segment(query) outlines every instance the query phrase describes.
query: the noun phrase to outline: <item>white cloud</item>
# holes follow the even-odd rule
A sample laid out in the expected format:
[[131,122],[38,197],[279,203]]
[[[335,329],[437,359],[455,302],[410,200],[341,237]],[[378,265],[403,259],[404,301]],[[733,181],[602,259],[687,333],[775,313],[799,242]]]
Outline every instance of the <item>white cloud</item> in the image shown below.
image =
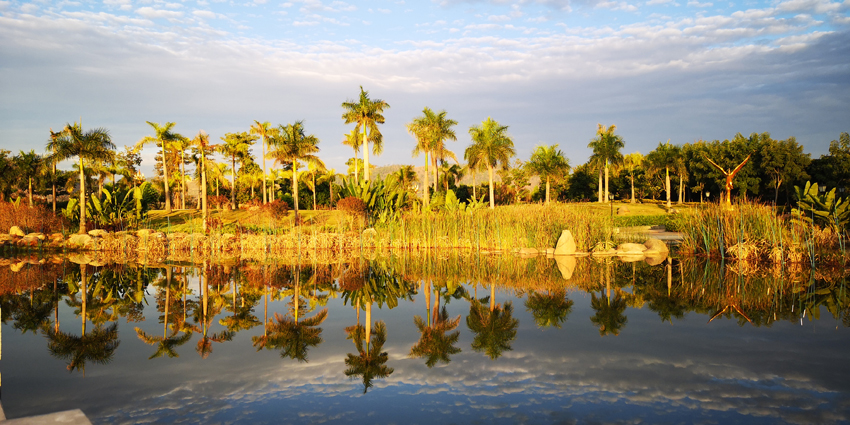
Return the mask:
[[694,0],[692,0],[687,3],[688,6],[699,8],[708,8],[713,6],[713,3],[709,2],[705,2],[701,3],[701,2]]
[[390,14],[391,12],[391,10],[389,9],[378,8],[377,11],[384,14]]
[[131,10],[132,6],[131,0],[104,0],[103,3],[108,6],[113,7],[117,7],[121,10]]
[[179,18],[183,16],[183,12],[160,10],[162,9],[155,9],[151,7],[141,7],[143,8],[136,9],[136,13],[146,18],[151,19],[156,19],[160,18],[169,19],[174,19]]
[[652,5],[671,4],[676,5],[674,1],[675,0],[650,0],[645,4],[650,6]]
[[624,1],[619,2],[611,1],[604,1],[597,3],[596,7],[599,8],[614,10],[619,10],[631,12],[637,11],[638,9],[635,5],[628,3]]
[[217,18],[217,14],[211,11],[207,10],[196,10],[191,13],[195,16],[207,19],[213,19]]
[[27,4],[23,4],[20,8],[21,12],[26,13],[33,13],[39,10],[39,6],[31,3],[25,3]]
[[508,21],[512,18],[506,15],[491,15],[487,17],[487,20],[493,22],[503,22]]

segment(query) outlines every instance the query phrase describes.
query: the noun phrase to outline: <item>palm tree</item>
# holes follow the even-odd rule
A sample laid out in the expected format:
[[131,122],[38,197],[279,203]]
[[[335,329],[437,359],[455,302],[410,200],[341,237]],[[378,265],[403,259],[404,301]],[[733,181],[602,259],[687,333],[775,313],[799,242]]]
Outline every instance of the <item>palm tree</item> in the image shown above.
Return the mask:
[[318,327],[326,318],[328,310],[324,309],[314,316],[304,319],[299,322],[297,313],[293,318],[275,312],[274,321],[268,325],[268,331],[270,335],[265,345],[267,349],[280,349],[282,358],[296,359],[300,362],[308,362],[307,353],[309,348],[317,346],[323,342],[321,336],[322,328]]
[[550,204],[550,179],[553,177],[557,179],[563,175],[569,173],[570,167],[569,161],[558,148],[558,144],[547,146],[537,146],[532,153],[530,160],[527,164],[529,170],[546,180],[546,205]]
[[58,162],[75,157],[78,159],[80,182],[80,233],[85,233],[86,229],[85,219],[86,215],[85,182],[85,163],[108,159],[113,155],[114,145],[107,130],[103,128],[97,128],[84,132],[80,123],[69,124],[65,126],[60,136],[48,142],[47,149],[53,151],[53,161]]
[[566,297],[566,290],[560,289],[553,293],[548,291],[546,293],[532,292],[525,301],[525,307],[531,312],[537,326],[541,328],[548,327],[555,327],[559,329],[571,311],[574,302]]
[[[460,353],[461,349],[454,346],[459,338],[459,330],[447,335],[445,333],[456,329],[460,320],[460,314],[454,319],[449,319],[446,307],[439,309],[437,301],[434,305],[433,320],[426,321],[418,315],[414,317],[414,323],[421,334],[419,341],[410,349],[409,357],[426,357],[426,366],[431,368],[439,361],[447,364],[451,361],[449,355]],[[435,291],[437,300],[439,297],[439,291]]]
[[324,165],[320,163],[314,162],[310,162],[308,165],[308,171],[304,174],[305,176],[309,175],[310,179],[305,179],[305,183],[311,191],[313,196],[313,210],[315,211],[317,208],[316,194],[317,178],[317,173],[321,173],[324,169]]
[[464,168],[456,164],[450,164],[444,160],[439,168],[443,171],[443,175],[441,179],[445,191],[448,192],[450,185],[456,186],[458,181],[463,177],[464,173]]
[[631,202],[632,204],[636,203],[635,197],[634,180],[635,174],[638,169],[642,166],[644,160],[644,156],[639,152],[635,152],[624,156],[623,165],[624,169],[626,170],[630,177],[631,187]]
[[357,376],[361,376],[364,387],[364,395],[372,385],[372,380],[376,378],[385,378],[394,372],[393,368],[386,366],[388,356],[388,352],[381,352],[386,341],[386,324],[382,321],[377,321],[374,326],[375,332],[370,344],[367,344],[364,348],[364,327],[360,325],[353,327],[347,328],[348,338],[353,339],[358,354],[348,353],[344,363],[349,367],[343,372],[346,376],[353,378]]
[[438,177],[438,162],[449,157],[458,162],[455,154],[446,148],[445,141],[449,140],[456,141],[457,137],[452,127],[457,125],[457,121],[446,118],[447,112],[443,110],[437,113],[433,112],[430,108],[424,107],[422,117],[417,117],[407,125],[408,132],[414,135],[417,139],[417,144],[412,155],[417,156],[421,153],[425,153],[426,158],[426,175],[425,188],[426,194],[428,189],[428,159],[429,153],[431,158],[430,164],[434,171],[434,190],[437,191]]
[[292,181],[293,187],[293,196],[295,216],[296,222],[299,222],[298,185],[297,181],[298,161],[304,161],[320,165],[324,169],[324,163],[315,155],[319,150],[318,146],[319,140],[315,135],[306,135],[304,130],[303,121],[296,121],[295,123],[280,127],[277,135],[273,140],[273,144],[275,149],[269,152],[269,156],[273,158],[277,163],[292,162],[292,167],[293,177]]
[[338,175],[336,172],[336,170],[331,168],[332,169],[326,169],[321,172],[318,177],[318,183],[322,183],[327,182],[329,187],[329,200],[331,206],[334,202],[333,192],[333,188],[336,179]]
[[213,147],[209,142],[209,135],[202,130],[191,141],[194,153],[199,159],[196,171],[200,169],[200,191],[202,215],[204,223],[204,230],[206,230],[208,215],[208,209],[207,196],[208,192],[207,179],[207,156],[211,154]]
[[231,157],[231,209],[237,209],[236,198],[236,160],[238,156],[244,163],[244,158],[250,155],[249,149],[257,137],[244,132],[240,133],[227,133],[220,139],[225,142],[217,146],[217,150],[224,155]]
[[599,123],[596,136],[587,146],[593,149],[593,156],[595,161],[599,166],[600,172],[604,168],[605,179],[604,188],[604,198],[605,202],[609,202],[609,166],[616,165],[622,163],[623,157],[620,151],[624,146],[624,142],[621,136],[614,134],[616,128],[616,124],[606,127]]
[[495,208],[493,174],[494,168],[501,163],[503,167],[508,165],[509,159],[515,155],[514,145],[512,139],[507,133],[508,126],[503,126],[489,117],[479,126],[473,126],[468,130],[474,143],[466,149],[464,157],[467,162],[476,164],[483,163],[487,166],[489,179],[489,200],[491,209]]
[[362,128],[362,133],[364,165],[364,179],[368,181],[370,176],[368,146],[369,142],[373,144],[373,153],[378,156],[382,151],[382,135],[377,124],[383,124],[385,120],[382,114],[384,109],[389,109],[390,105],[385,101],[378,99],[370,99],[367,92],[360,86],[360,96],[358,102],[352,101],[343,102],[341,106],[345,111],[341,118],[345,120],[345,124],[356,123],[355,131],[359,132]]
[[14,160],[19,178],[25,179],[28,183],[27,190],[29,206],[33,207],[33,192],[32,194],[33,179],[42,173],[43,159],[40,155],[36,154],[33,149],[29,152],[20,151],[20,154],[15,157]]
[[55,214],[57,209],[56,204],[56,166],[55,151],[56,145],[55,141],[62,136],[62,132],[53,132],[52,127],[50,130],[50,140],[48,143],[48,147],[53,146],[52,150],[49,157],[50,158],[51,166],[52,202],[53,213]]
[[94,362],[98,364],[106,364],[110,362],[120,342],[118,338],[117,322],[105,327],[98,326],[90,333],[85,333],[79,336],[49,328],[45,333],[49,341],[48,346],[51,355],[69,361],[67,368],[70,371],[78,370],[85,373],[86,362]]
[[467,317],[467,326],[475,335],[472,345],[473,351],[484,352],[493,360],[501,356],[502,352],[511,350],[511,343],[516,337],[519,321],[512,317],[512,305],[510,301],[506,302],[503,309],[500,305],[494,304],[491,285],[491,296],[489,309],[478,300],[473,300],[470,306],[470,311]]
[[168,122],[164,125],[146,121],[154,130],[156,136],[146,136],[135,145],[137,150],[141,149],[144,145],[152,143],[162,148],[162,160],[164,184],[165,202],[165,209],[167,214],[171,213],[172,209],[168,179],[168,171],[167,167],[168,157],[168,148],[175,142],[179,141],[184,138],[179,134],[171,131],[176,124],[172,122]]
[[609,297],[602,295],[598,296],[592,292],[591,306],[596,313],[591,319],[592,323],[599,327],[600,336],[612,335],[617,336],[622,328],[627,324],[627,318],[623,313],[627,305],[626,300],[618,292],[615,296],[613,300]]
[[394,181],[405,191],[412,190],[414,183],[417,178],[416,173],[412,165],[405,165],[391,175]]
[[266,151],[267,141],[276,134],[277,129],[268,122],[259,123],[256,119],[250,129],[250,134],[259,136],[261,140],[263,150],[262,155],[263,187],[263,204],[268,203],[265,177],[267,173],[266,168]]
[[349,133],[344,136],[342,143],[347,146],[351,147],[354,151],[354,162],[355,170],[354,177],[356,182],[359,182],[360,173],[359,173],[357,157],[358,151],[362,144],[362,137],[358,130],[354,129]]
[[646,156],[646,161],[649,165],[647,170],[651,173],[656,174],[663,170],[665,173],[665,183],[667,203],[667,207],[671,208],[671,192],[670,173],[671,169],[675,172],[680,172],[684,167],[684,162],[681,155],[681,151],[679,147],[671,144],[669,140],[666,144],[660,142],[658,147]]

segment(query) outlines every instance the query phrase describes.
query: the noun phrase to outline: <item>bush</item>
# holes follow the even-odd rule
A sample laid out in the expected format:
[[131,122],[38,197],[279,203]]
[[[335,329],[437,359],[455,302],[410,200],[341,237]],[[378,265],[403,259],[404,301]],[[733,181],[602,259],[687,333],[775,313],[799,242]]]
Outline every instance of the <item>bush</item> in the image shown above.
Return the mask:
[[35,205],[32,207],[23,204],[27,201],[20,200],[16,203],[8,202],[0,202],[0,231],[7,233],[12,226],[17,226],[26,232],[34,232],[49,233],[60,232],[68,227],[68,223],[59,215],[54,215],[52,211],[42,205]]
[[364,215],[366,210],[366,206],[364,202],[360,199],[352,196],[349,196],[337,202],[337,209],[351,215],[360,216]]
[[207,200],[209,208],[217,209],[221,209],[225,205],[230,205],[230,199],[224,196],[208,196]]
[[286,201],[280,200],[276,200],[266,204],[262,206],[262,209],[270,213],[276,217],[287,215],[290,209],[289,205]]

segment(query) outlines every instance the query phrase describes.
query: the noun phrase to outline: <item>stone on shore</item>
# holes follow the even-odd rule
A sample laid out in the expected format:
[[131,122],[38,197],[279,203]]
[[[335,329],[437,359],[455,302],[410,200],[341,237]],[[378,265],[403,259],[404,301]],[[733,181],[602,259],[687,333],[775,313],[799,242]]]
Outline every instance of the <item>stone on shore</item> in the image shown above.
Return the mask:
[[68,240],[66,244],[68,248],[75,249],[94,249],[94,242],[92,237],[86,234],[73,234]]
[[35,233],[30,233],[25,236],[26,237],[33,237],[43,241],[46,238],[44,234],[43,233],[33,232]]
[[102,229],[95,229],[88,231],[88,235],[92,236],[93,237],[103,237],[109,234],[108,233],[108,232]]
[[663,253],[656,253],[652,255],[649,255],[645,253],[646,257],[645,261],[648,265],[653,266],[663,263],[666,258],[667,260],[667,252]]
[[535,256],[539,255],[539,251],[537,249],[533,248],[521,248],[518,253],[522,256]]
[[623,206],[618,208],[617,213],[618,216],[622,216],[626,215],[631,212],[627,206]]
[[13,236],[19,237],[23,237],[26,235],[25,234],[21,228],[17,226],[12,226],[9,231],[9,234]]
[[563,230],[557,242],[554,252],[554,256],[571,255],[576,252],[576,246],[574,238],[572,234],[569,230]]
[[666,244],[662,241],[656,238],[650,238],[644,244],[647,249],[647,251],[651,250],[655,250],[662,253],[666,253],[670,251],[669,250]]
[[621,243],[617,248],[618,254],[637,254],[642,253],[648,249],[644,244],[632,243]]

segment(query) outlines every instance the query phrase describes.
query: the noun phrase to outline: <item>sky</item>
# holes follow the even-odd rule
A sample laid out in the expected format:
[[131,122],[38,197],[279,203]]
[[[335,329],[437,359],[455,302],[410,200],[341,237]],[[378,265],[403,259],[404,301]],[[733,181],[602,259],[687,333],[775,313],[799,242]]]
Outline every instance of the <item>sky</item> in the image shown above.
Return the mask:
[[[371,158],[374,165],[407,164],[424,165],[424,157],[411,157],[415,141],[404,127],[427,106],[457,121],[457,141],[447,144],[460,157],[470,142],[468,128],[490,117],[509,127],[519,159],[527,160],[534,146],[557,144],[574,166],[586,161],[591,152],[587,147],[599,124],[615,124],[625,143],[624,153],[650,151],[661,142],[731,139],[737,133],[770,132],[776,140],[793,136],[815,157],[827,152],[829,142],[850,129],[850,0],[721,1],[661,0],[626,2],[595,0],[501,0],[374,1],[172,0],[36,1],[0,0],[0,149],[43,151],[50,130],[81,119],[84,128],[106,127],[119,147],[133,144],[154,132],[145,122],[176,122],[175,131],[190,137],[204,129],[215,141],[228,132],[247,131],[255,119],[281,125],[303,119],[306,131],[320,138],[320,158],[340,172],[353,152],[340,141],[354,126],[343,124],[341,102],[357,99],[361,85],[372,98],[386,101],[383,154]],[[148,176],[153,166],[154,146],[143,150],[143,170]]]

